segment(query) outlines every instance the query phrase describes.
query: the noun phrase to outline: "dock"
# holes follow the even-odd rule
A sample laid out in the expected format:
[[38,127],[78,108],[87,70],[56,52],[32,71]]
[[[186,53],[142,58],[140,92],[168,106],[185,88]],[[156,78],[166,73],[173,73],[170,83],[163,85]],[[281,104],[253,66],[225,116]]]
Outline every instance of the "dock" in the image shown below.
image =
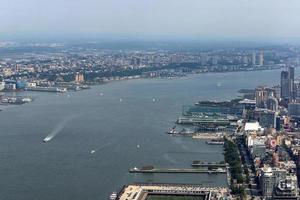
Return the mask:
[[227,134],[222,132],[220,133],[197,133],[192,136],[192,138],[196,139],[209,140],[219,140],[223,138],[223,137]]
[[194,167],[215,167],[222,168],[226,168],[227,166],[226,164],[212,163],[192,163],[191,166]]
[[206,173],[211,174],[226,173],[226,170],[224,169],[210,170],[206,169],[190,168],[185,169],[167,168],[162,168],[144,169],[133,168],[128,171],[131,173]]
[[181,116],[183,117],[179,117],[176,122],[178,124],[189,125],[187,124],[208,125],[212,124],[216,125],[216,124],[221,126],[226,126],[230,125],[230,120],[226,118],[219,117],[215,117],[199,116]]

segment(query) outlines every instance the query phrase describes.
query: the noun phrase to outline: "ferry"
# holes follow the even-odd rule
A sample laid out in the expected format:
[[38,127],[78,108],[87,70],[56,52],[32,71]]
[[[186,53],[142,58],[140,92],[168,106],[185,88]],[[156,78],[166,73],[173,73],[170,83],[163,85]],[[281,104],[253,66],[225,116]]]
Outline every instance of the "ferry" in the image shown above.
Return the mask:
[[116,200],[117,198],[117,192],[113,192],[110,196],[109,200]]

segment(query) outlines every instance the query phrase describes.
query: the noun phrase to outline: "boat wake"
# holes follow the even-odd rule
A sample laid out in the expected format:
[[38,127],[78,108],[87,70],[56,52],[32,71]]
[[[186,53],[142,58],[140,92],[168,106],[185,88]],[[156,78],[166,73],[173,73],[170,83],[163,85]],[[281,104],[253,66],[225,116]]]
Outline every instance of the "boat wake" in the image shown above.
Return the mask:
[[100,150],[101,150],[111,145],[111,143],[106,143],[108,144],[105,144],[97,148],[90,151],[90,154],[93,154]]
[[50,141],[51,140],[58,134],[61,132],[68,122],[77,117],[77,115],[73,115],[69,116],[65,118],[55,126],[55,127],[50,134],[46,136],[43,140],[44,143],[45,141],[45,143]]

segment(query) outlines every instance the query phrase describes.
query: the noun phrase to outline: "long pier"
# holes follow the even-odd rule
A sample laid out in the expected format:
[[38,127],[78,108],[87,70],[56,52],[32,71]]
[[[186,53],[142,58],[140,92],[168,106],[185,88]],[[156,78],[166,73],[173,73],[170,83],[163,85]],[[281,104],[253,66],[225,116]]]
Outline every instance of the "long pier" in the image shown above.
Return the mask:
[[213,170],[192,168],[184,169],[177,169],[173,168],[169,169],[158,168],[148,169],[143,169],[133,168],[128,171],[131,173],[204,173],[213,174],[222,173],[226,173],[226,170],[224,169]]
[[225,164],[213,163],[192,163],[191,166],[194,167],[219,167],[224,168],[228,165]]

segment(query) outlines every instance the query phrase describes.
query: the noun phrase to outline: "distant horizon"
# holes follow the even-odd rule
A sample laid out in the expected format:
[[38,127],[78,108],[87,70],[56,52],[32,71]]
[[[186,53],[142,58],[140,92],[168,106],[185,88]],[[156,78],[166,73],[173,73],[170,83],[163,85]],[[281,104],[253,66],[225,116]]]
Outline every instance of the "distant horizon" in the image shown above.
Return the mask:
[[65,43],[63,42],[70,43],[87,43],[110,42],[167,42],[173,43],[180,42],[187,43],[191,42],[204,43],[225,43],[230,42],[253,43],[278,44],[289,44],[293,43],[297,44],[300,43],[300,37],[286,37],[282,38],[268,37],[269,38],[256,37],[200,37],[188,35],[162,34],[139,34],[117,33],[64,33],[60,34],[54,33],[37,33],[17,33],[13,34],[13,33],[8,34],[0,33],[0,42],[6,42],[4,41],[31,43],[29,42],[46,43]]

